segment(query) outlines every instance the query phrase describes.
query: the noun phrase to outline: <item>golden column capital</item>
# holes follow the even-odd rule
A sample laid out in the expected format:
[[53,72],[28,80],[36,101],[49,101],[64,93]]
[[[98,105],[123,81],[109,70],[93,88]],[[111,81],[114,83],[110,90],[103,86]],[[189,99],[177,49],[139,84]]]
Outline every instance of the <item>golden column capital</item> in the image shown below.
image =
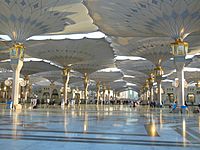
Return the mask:
[[64,68],[63,71],[63,76],[65,76],[69,75],[71,69],[69,68]]
[[21,43],[16,43],[9,49],[10,53],[10,59],[18,59],[23,61],[24,57],[25,46]]

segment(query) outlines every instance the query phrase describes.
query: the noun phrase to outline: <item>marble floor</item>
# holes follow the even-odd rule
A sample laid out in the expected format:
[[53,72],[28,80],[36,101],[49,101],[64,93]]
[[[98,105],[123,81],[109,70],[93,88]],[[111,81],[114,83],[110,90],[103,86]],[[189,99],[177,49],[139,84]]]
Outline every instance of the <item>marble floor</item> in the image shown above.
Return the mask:
[[80,106],[70,106],[64,109],[58,107],[54,108],[42,108],[32,110],[24,109],[20,112],[17,112],[0,107],[0,149],[11,150],[57,150],[101,150],[128,150],[132,149],[139,150],[165,149],[169,150],[174,149],[174,150],[185,149],[191,150],[200,148],[200,115],[191,113],[183,115],[181,114],[174,114],[170,113],[168,108],[161,108],[152,109],[142,106],[136,108],[132,108],[128,106],[110,106],[82,105]]

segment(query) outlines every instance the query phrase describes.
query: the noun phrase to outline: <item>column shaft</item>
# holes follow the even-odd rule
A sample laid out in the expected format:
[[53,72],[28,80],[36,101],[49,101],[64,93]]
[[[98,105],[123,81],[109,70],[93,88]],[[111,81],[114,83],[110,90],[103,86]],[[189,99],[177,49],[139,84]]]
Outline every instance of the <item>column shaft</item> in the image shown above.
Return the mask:
[[27,74],[27,77],[26,75],[24,79],[26,83],[25,89],[24,93],[25,91],[24,96],[24,102],[26,102],[28,98],[29,88],[30,84],[29,86],[30,82],[29,84],[29,76]]
[[96,88],[97,90],[96,92],[97,96],[97,105],[99,103],[100,97],[100,84],[99,80],[96,84]]
[[179,85],[177,91],[178,92],[177,95],[177,101],[179,106],[185,106],[184,90],[184,72],[182,68],[181,70],[177,70],[177,76],[179,80]]
[[153,87],[154,86],[150,87],[150,101],[153,102],[154,100],[154,95],[153,94],[154,90],[153,92]]
[[66,68],[68,69],[64,69],[63,71],[63,75],[64,89],[63,93],[64,95],[64,103],[67,104],[68,104],[68,94],[67,96],[68,92],[67,94],[68,91],[67,91],[69,80],[70,73],[70,69]]
[[161,81],[157,81],[158,91],[158,100],[160,105],[162,105],[162,96],[161,89],[162,91],[161,85]]
[[87,73],[85,73],[84,76],[84,98],[86,102],[87,105],[88,95],[88,86],[89,78]]
[[23,61],[19,60],[18,59],[18,64],[12,65],[11,64],[13,71],[13,77],[12,92],[12,96],[13,104],[16,105],[19,103],[19,98],[18,100],[19,96],[19,84],[20,72],[23,65]]
[[148,93],[148,89],[146,92],[146,97],[145,97],[148,102],[149,100]]

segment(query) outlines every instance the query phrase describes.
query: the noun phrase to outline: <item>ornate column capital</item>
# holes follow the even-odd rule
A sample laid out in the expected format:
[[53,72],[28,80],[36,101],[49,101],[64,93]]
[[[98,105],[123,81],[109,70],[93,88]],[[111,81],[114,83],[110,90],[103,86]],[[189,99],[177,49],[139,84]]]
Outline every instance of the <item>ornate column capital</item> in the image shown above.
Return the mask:
[[20,71],[23,65],[24,54],[25,48],[23,44],[19,43],[16,43],[9,49],[10,53],[10,59],[11,59],[10,63],[13,70],[19,69]]
[[63,80],[64,82],[68,82],[69,78],[70,70],[70,68],[65,68],[64,70],[63,68],[62,77],[63,75]]

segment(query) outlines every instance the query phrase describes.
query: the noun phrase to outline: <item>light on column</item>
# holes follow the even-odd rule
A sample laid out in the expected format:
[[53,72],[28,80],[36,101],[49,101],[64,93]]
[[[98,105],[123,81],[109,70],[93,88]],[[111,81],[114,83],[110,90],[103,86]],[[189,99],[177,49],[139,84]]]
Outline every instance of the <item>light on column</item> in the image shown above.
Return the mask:
[[144,89],[147,90],[148,90],[149,86],[149,84],[148,80],[146,80],[144,85]]
[[155,78],[159,78],[163,76],[164,73],[162,67],[160,66],[156,66],[158,67],[154,68],[154,72]]
[[189,46],[187,42],[183,42],[181,39],[177,39],[174,43],[171,43],[172,53],[174,56],[186,56],[186,55],[188,52],[188,48]]
[[13,45],[14,46],[10,48],[10,58],[13,59],[19,59],[23,61],[24,57],[24,53],[25,49],[24,45],[20,43],[17,43]]
[[200,81],[199,79],[196,85],[199,89],[200,86]]
[[153,73],[151,73],[149,78],[148,79],[149,85],[152,86],[153,86],[154,81],[154,77]]

